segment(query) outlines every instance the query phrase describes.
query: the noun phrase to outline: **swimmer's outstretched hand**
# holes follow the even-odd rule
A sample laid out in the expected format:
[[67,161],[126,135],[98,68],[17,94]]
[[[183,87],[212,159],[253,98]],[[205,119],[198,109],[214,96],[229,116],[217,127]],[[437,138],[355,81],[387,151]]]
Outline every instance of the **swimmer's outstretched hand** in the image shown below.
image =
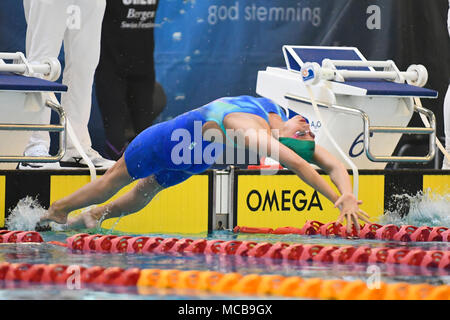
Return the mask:
[[370,224],[369,218],[370,218],[368,214],[358,207],[362,204],[362,200],[357,200],[355,196],[351,193],[348,193],[341,195],[334,205],[335,208],[339,208],[341,212],[339,217],[336,223],[342,223],[346,218],[347,224],[347,233],[350,234],[353,226],[358,234],[360,231],[360,226],[357,220],[361,220],[365,222]]

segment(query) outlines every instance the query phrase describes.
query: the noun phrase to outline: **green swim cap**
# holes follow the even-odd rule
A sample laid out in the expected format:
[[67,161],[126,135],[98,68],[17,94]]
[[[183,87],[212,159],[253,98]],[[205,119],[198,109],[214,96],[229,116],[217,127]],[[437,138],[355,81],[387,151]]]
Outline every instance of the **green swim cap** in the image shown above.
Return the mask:
[[281,137],[280,139],[279,137],[279,142],[281,143],[292,150],[306,161],[309,163],[312,163],[315,149],[315,141],[307,140],[299,140],[292,138],[285,137]]

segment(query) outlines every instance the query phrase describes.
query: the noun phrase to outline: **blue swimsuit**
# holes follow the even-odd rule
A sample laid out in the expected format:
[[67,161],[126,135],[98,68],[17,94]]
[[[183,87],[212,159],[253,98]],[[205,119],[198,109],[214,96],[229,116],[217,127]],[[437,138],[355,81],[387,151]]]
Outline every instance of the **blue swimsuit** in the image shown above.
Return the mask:
[[[219,157],[224,148],[223,144],[204,140],[201,134],[203,124],[209,121],[215,121],[225,133],[223,122],[226,115],[237,112],[249,113],[259,116],[268,122],[268,113],[274,113],[279,114],[283,121],[287,121],[287,117],[278,105],[265,98],[257,98],[249,96],[221,98],[199,108],[182,114],[171,120],[151,126],[139,134],[126,149],[124,156],[128,172],[134,179],[144,178],[153,174],[160,185],[164,187],[168,187],[178,184],[193,175],[203,172],[213,165],[214,161]],[[210,156],[205,158],[205,154]]]

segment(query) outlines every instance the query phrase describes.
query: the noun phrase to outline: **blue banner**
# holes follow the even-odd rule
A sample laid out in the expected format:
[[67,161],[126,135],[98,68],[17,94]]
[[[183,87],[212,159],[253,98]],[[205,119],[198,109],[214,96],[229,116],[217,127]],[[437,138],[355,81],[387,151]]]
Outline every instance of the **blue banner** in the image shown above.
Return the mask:
[[269,0],[252,1],[246,0],[215,0],[185,1],[169,0],[161,3],[157,16],[156,49],[155,53],[157,77],[165,89],[168,97],[168,106],[162,118],[199,106],[219,97],[246,94],[255,94],[257,72],[269,66],[285,66],[281,49],[284,44],[320,44],[320,40],[337,19],[348,1],[344,0],[330,1],[305,0],[301,1]]

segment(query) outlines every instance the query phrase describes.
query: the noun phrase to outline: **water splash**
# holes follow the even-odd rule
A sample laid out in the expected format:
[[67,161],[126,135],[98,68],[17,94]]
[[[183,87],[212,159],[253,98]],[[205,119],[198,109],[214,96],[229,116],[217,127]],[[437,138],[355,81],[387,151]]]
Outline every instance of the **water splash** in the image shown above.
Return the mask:
[[403,216],[401,213],[405,207],[400,206],[396,210],[388,211],[380,218],[379,223],[382,224],[408,225],[421,226],[441,226],[450,227],[450,193],[440,194],[434,193],[429,189],[424,192],[419,192],[414,196],[404,194],[395,196],[396,200],[403,200],[398,202],[409,204],[409,210],[407,214]]
[[35,229],[40,219],[46,211],[40,204],[37,199],[27,196],[19,201],[15,208],[10,211],[10,213],[5,222],[6,228],[9,230],[22,230],[26,231]]
[[115,228],[120,221],[124,215],[123,212],[116,220],[111,227],[107,232],[107,234],[112,234],[115,230]]

